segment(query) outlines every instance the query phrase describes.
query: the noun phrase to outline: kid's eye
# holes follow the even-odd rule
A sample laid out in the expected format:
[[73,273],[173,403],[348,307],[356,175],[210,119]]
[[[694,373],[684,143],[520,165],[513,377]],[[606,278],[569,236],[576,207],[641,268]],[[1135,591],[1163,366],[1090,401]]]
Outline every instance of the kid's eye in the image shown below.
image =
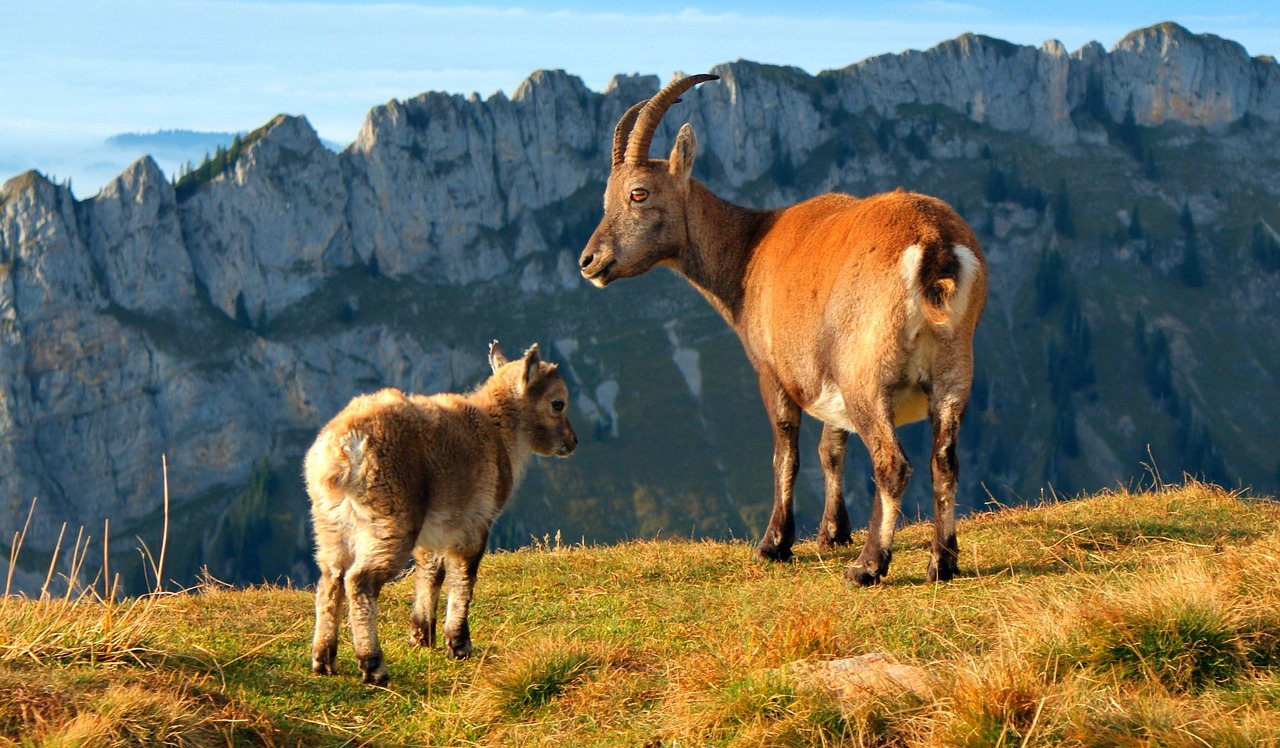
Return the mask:
[[556,412],[560,412],[564,410],[565,404],[564,400],[556,399],[551,402],[551,408]]
[[631,190],[630,195],[631,201],[638,203],[643,202],[649,197],[649,191],[644,188],[636,188]]

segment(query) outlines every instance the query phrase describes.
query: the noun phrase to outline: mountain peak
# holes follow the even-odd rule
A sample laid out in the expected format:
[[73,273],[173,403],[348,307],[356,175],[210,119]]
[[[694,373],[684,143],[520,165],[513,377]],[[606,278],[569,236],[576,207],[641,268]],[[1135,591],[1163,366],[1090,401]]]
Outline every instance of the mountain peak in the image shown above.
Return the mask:
[[1174,22],[1166,21],[1153,26],[1132,31],[1119,41],[1113,51],[1143,53],[1151,51],[1163,56],[1175,54],[1181,48],[1187,47],[1199,49],[1205,52],[1212,51],[1229,56],[1248,57],[1243,45],[1212,34],[1196,34]]
[[46,176],[33,169],[21,173],[4,182],[0,190],[0,201],[4,201],[21,192],[36,189],[45,186],[53,186]]

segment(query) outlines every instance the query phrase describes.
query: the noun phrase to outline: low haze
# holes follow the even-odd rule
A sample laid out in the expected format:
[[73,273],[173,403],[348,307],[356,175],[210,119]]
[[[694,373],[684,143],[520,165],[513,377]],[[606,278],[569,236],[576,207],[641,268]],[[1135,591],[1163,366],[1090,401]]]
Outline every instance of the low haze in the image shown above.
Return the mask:
[[[224,0],[122,0],[113,3],[52,1],[10,4],[0,36],[0,180],[32,168],[61,181],[71,178],[77,197],[88,197],[142,153],[132,146],[106,144],[111,135],[179,129],[211,133],[253,130],[278,113],[305,115],[322,138],[339,148],[352,141],[371,106],[433,90],[488,96],[500,90],[510,94],[533,70],[562,68],[600,91],[614,73],[654,73],[665,81],[674,71],[695,72],[736,59],[799,67],[810,73],[840,68],[879,54],[927,48],[970,31],[1033,47],[1054,38],[1073,51],[1094,40],[1110,50],[1127,32],[1166,21],[1241,43],[1251,56],[1275,55],[1280,37],[1280,6],[1259,2],[1163,2],[1080,2],[1053,8],[1010,2],[809,3],[802,9],[781,9],[754,2],[652,3],[600,7],[582,2],[511,6],[480,1],[456,8],[434,4],[345,1],[287,2]],[[171,177],[182,156],[169,153],[158,161]]]

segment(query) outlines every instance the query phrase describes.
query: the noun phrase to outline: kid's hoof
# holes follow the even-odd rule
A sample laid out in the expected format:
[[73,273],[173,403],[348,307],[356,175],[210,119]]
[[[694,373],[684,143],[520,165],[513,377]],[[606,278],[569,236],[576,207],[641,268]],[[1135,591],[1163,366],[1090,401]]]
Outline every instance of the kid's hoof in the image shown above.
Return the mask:
[[447,638],[446,643],[446,649],[448,654],[451,658],[461,660],[469,658],[473,650],[473,646],[469,638],[461,641],[456,641]]
[[337,651],[336,645],[318,653],[313,653],[312,664],[313,673],[321,675],[332,675],[336,673],[336,658]]
[[319,675],[333,675],[336,673],[336,669],[333,663],[319,660],[313,659],[312,664],[312,672]]
[[366,684],[378,686],[385,685],[390,679],[389,672],[383,660],[380,656],[371,656],[361,660],[360,665],[363,675],[362,681]]
[[411,646],[431,648],[435,646],[435,638],[434,625],[430,626],[424,626],[411,622],[409,630],[408,641]]

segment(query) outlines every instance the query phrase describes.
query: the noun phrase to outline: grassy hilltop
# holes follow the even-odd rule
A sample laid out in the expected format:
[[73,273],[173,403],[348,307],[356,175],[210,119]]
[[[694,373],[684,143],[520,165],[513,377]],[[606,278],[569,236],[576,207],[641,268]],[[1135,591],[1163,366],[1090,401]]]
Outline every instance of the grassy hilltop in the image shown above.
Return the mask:
[[[471,621],[477,649],[472,661],[452,662],[438,650],[411,650],[404,637],[412,594],[407,579],[392,583],[382,594],[381,632],[393,678],[388,689],[362,686],[344,630],[338,677],[320,678],[308,672],[313,598],[304,590],[276,587],[235,590],[210,582],[192,590],[104,604],[98,600],[5,598],[0,616],[0,745],[935,745],[1004,746],[1115,745],[1231,746],[1280,745],[1280,505],[1196,483],[1141,492],[1115,491],[1071,501],[970,516],[959,523],[962,577],[944,586],[925,585],[929,527],[915,524],[901,531],[891,573],[877,589],[851,589],[840,575],[856,548],[827,555],[802,542],[792,564],[756,563],[746,542],[643,541],[605,547],[565,546],[551,537],[538,547],[494,554],[483,564]],[[790,663],[840,659],[883,652],[928,674],[924,693],[889,689],[844,699],[806,681]]]

